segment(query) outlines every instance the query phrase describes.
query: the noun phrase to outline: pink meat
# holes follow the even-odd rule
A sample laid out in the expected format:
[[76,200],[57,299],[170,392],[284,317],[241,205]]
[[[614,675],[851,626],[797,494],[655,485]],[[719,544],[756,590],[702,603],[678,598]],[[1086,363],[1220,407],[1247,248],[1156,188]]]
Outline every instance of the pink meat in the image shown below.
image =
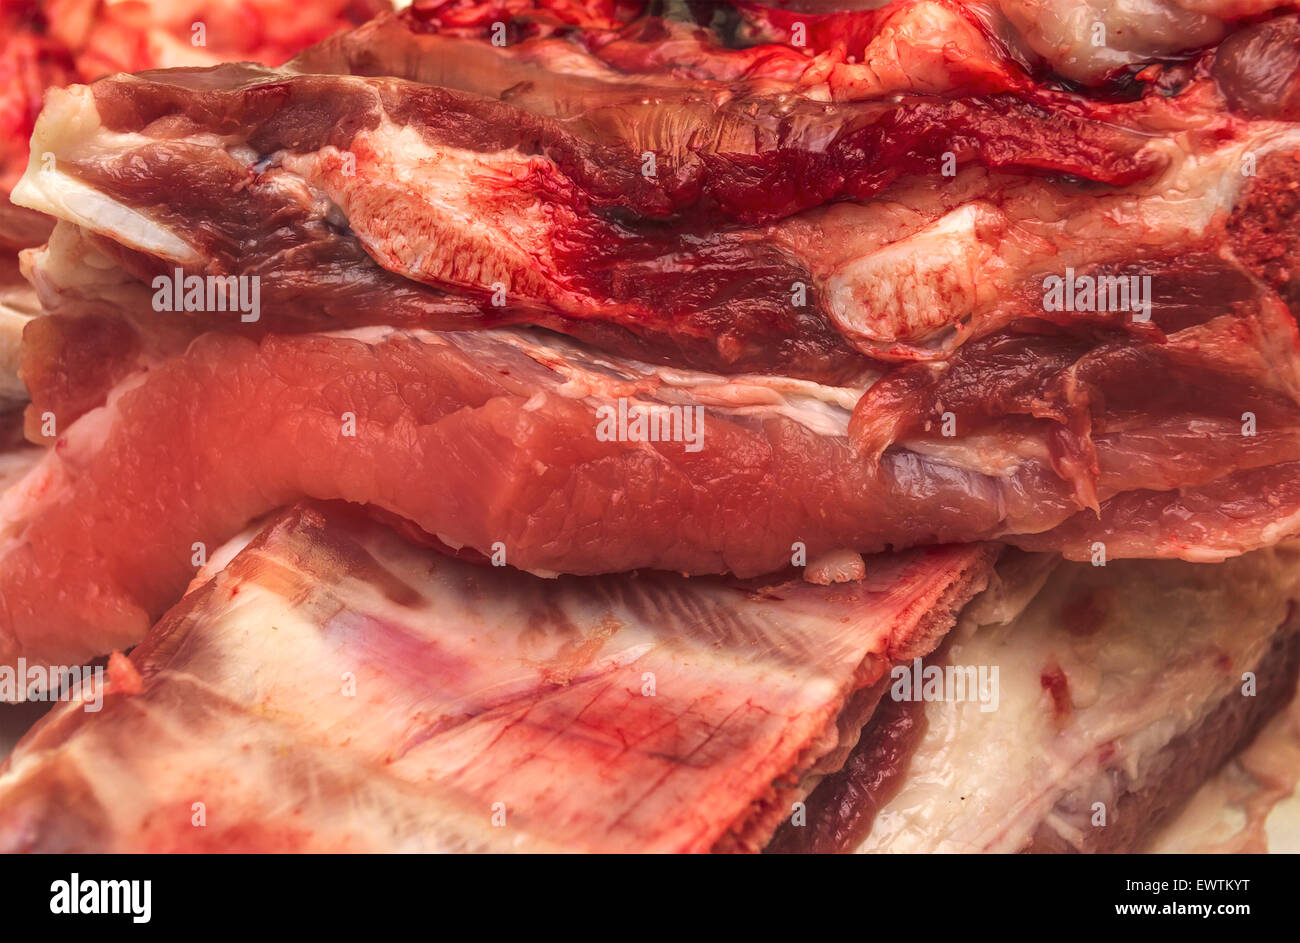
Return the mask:
[[[765,574],[840,548],[872,553],[885,548],[1038,533],[1065,522],[1087,505],[1068,476],[1058,473],[1032,434],[985,441],[901,442],[874,461],[863,458],[847,436],[853,392],[766,378],[732,379],[645,368],[593,356],[552,337],[507,332],[419,333],[374,330],[355,336],[305,335],[251,340],[209,333],[183,353],[118,384],[105,407],[86,414],[63,433],[45,459],[0,505],[0,633],[5,657],[76,659],[137,642],[151,621],[173,602],[193,573],[197,543],[211,550],[259,515],[305,496],[376,506],[443,540],[536,572],[601,573],[650,568],[692,573]],[[1300,434],[1262,422],[1256,436],[1241,437],[1238,423],[1190,415],[1125,423],[1090,440],[1097,457],[1096,496],[1103,502],[1139,489],[1195,488],[1238,470],[1300,460]],[[675,441],[646,441],[616,422],[622,407],[679,407]],[[1165,554],[1196,558],[1199,548],[1169,546]]]

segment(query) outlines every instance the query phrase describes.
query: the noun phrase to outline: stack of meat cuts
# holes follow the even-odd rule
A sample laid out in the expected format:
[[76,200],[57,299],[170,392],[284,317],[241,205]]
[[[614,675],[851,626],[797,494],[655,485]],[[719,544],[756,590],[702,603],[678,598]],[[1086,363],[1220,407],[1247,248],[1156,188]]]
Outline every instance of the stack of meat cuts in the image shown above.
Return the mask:
[[104,39],[48,45],[76,31],[70,3],[6,56],[47,91],[0,232],[20,253],[24,325],[9,386],[28,446],[0,493],[0,663],[48,677],[113,653],[103,688],[56,705],[0,772],[0,847],[93,850],[1094,851],[1150,848],[1196,790],[1224,770],[1267,787],[1241,829],[1206,840],[1263,848],[1270,806],[1300,779],[1300,747],[1282,735],[1300,666],[1300,207],[1300,15],[1281,3],[1173,0],[1128,5],[1052,0],[769,1],[419,0],[399,14],[333,2],[290,29],[266,3],[259,32],[232,29],[232,12],[176,13],[239,40],[201,63]]

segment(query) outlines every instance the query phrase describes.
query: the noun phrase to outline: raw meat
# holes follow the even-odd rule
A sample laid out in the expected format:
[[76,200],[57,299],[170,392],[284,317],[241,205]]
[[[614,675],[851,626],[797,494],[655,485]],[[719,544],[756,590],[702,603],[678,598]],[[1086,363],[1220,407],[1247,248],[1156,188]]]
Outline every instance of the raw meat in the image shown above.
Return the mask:
[[782,826],[770,849],[776,851],[1013,852],[1022,850],[1139,852],[1165,816],[1293,697],[1300,668],[1300,552],[1293,543],[1254,553],[1213,568],[1162,561],[1122,561],[1102,567],[1066,563],[1053,571],[1036,558],[1003,557],[988,592],[973,602],[928,667],[974,675],[979,668],[999,670],[989,691],[997,700],[961,699],[920,699],[897,684],[886,694],[845,767],[825,778],[808,798],[807,827]]
[[863,583],[820,588],[799,580],[741,587],[713,580],[648,575],[544,581],[505,568],[476,566],[412,547],[377,525],[351,525],[347,514],[303,508],[287,512],[165,618],[130,658],[142,683],[134,694],[112,680],[98,712],[63,704],[27,737],[0,773],[0,846],[10,851],[226,851],[529,850],[660,851],[757,850],[803,792],[801,778],[845,751],[864,719],[852,696],[876,683],[893,663],[933,650],[966,600],[984,586],[994,551],[987,547],[938,548],[870,559]]

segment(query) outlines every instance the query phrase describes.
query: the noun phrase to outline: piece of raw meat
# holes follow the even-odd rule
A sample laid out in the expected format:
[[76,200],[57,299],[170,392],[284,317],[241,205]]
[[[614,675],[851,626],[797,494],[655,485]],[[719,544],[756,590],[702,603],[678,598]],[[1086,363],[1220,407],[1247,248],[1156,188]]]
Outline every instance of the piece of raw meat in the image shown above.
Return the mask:
[[0,773],[0,846],[11,851],[235,851],[526,850],[655,851],[757,850],[805,791],[804,778],[841,761],[869,712],[858,700],[894,663],[932,651],[967,600],[985,585],[995,547],[948,547],[870,558],[864,581],[826,588],[795,580],[748,586],[651,574],[542,580],[502,567],[472,565],[406,543],[385,528],[337,511],[302,508],[287,512],[167,615],[111,678],[97,712],[77,702],[58,706],[21,744]]

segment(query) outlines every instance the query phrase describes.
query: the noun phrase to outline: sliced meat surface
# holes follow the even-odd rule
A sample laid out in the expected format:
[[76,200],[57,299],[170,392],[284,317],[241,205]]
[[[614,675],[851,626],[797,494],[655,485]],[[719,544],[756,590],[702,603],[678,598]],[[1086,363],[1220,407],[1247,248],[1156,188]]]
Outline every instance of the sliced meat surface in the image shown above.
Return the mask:
[[[16,371],[18,338],[36,303],[29,292],[21,289],[12,252],[42,245],[51,235],[52,219],[45,214],[10,202],[9,193],[32,158],[28,145],[47,90],[99,78],[107,74],[163,67],[212,65],[228,60],[253,60],[276,66],[306,47],[347,26],[355,26],[392,6],[384,0],[321,0],[309,4],[287,3],[282,0],[138,0],[126,3],[103,0],[8,0],[0,5],[0,402],[27,398]],[[38,149],[33,157],[39,166],[49,169],[52,153]]]

